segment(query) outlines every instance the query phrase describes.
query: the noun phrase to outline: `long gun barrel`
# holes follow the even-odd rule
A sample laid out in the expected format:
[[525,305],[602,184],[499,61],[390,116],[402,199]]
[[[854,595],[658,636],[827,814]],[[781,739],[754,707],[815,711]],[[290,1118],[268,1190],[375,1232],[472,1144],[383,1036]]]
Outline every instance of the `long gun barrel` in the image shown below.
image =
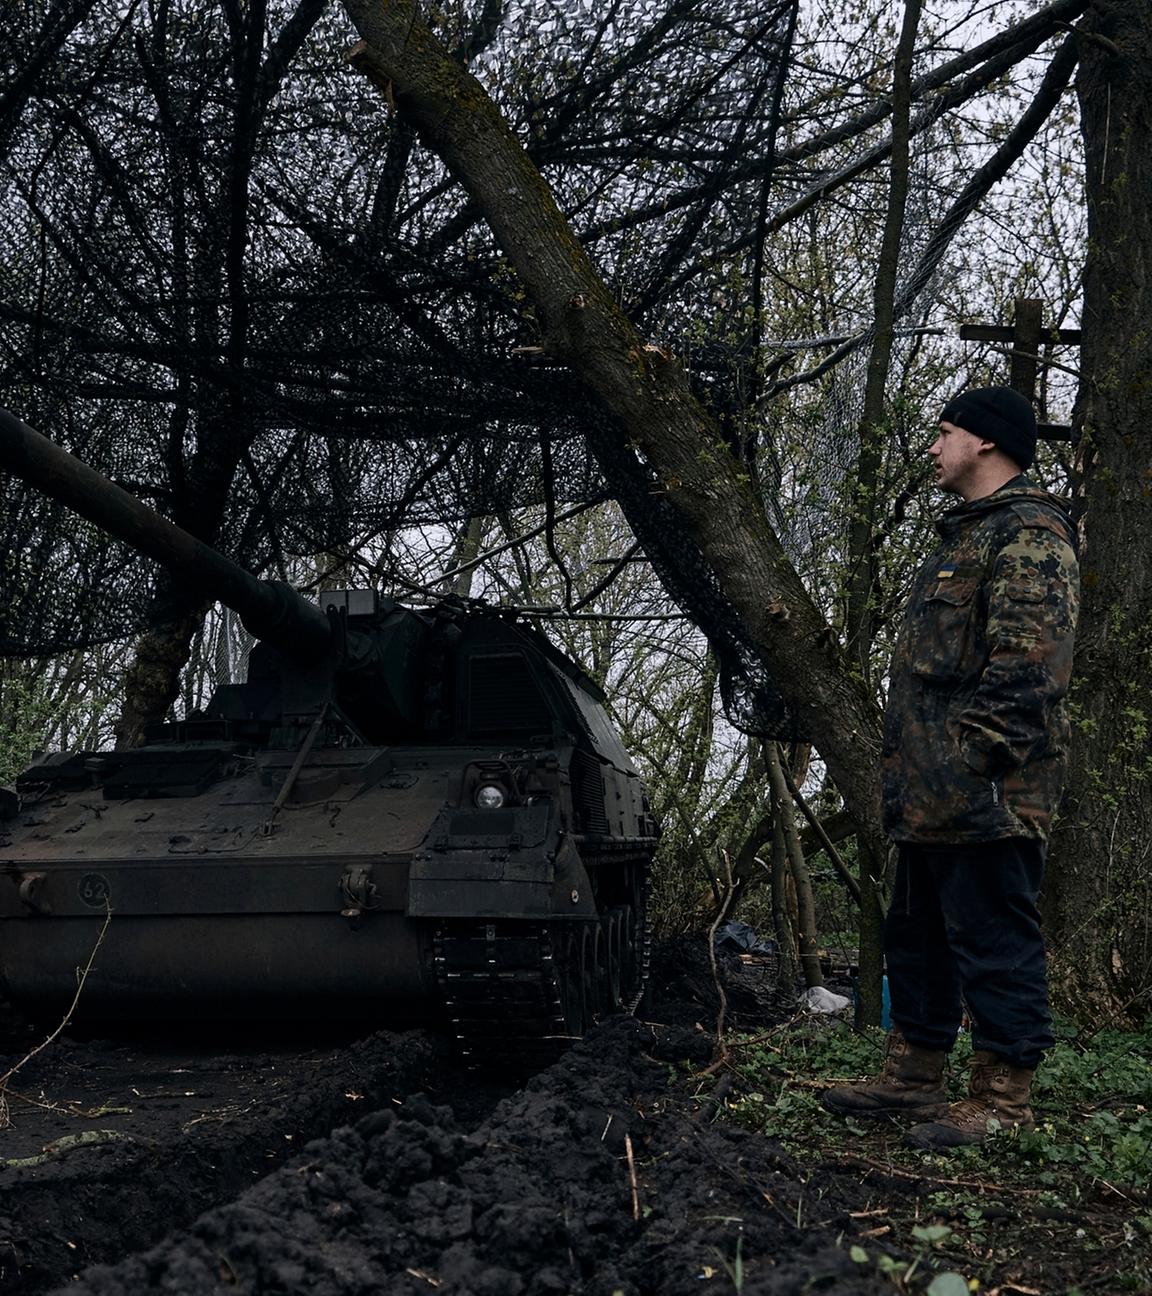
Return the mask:
[[333,630],[325,613],[283,582],[261,580],[172,523],[0,407],[0,467],[64,505],[138,551],[158,561],[181,580],[237,612],[249,632],[303,662],[318,660],[330,650]]

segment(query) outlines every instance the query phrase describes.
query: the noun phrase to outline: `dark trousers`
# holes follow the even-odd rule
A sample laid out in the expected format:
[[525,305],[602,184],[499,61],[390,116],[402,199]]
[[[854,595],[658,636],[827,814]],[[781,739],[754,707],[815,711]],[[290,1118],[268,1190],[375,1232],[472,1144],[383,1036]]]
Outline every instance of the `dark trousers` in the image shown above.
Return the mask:
[[900,845],[894,893],[886,921],[885,946],[892,1018],[909,1041],[931,1049],[951,1051],[962,1019],[962,1000],[969,1010],[974,1048],[992,1051],[1017,1066],[1035,1069],[1043,1050],[1052,1046],[1045,960],[1037,903],[1045,862],[1045,843],[1022,837],[948,847]]

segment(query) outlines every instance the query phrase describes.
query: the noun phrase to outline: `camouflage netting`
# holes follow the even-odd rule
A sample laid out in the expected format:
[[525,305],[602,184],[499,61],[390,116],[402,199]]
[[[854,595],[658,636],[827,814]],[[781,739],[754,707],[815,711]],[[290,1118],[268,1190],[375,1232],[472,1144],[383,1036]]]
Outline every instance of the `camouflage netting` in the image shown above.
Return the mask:
[[[340,64],[352,36],[341,10],[320,0],[271,0],[263,30],[259,11],[188,0],[153,6],[138,0],[31,0],[0,15],[0,403],[139,497],[257,572],[276,576],[294,557],[341,553],[392,530],[540,506],[617,499],[667,591],[707,634],[720,657],[733,718],[768,735],[791,736],[791,721],[753,643],[635,452],[572,376],[541,361],[533,312],[466,198],[369,85]],[[479,72],[535,158],[602,271],[640,327],[700,364],[700,393],[722,417],[741,405],[751,341],[747,278],[775,187],[774,144],[795,13],[794,0],[734,6],[710,0],[620,4],[537,2],[442,6],[440,33]],[[10,478],[3,493],[0,655],[31,656],[127,637],[156,622],[176,597],[150,564]]]

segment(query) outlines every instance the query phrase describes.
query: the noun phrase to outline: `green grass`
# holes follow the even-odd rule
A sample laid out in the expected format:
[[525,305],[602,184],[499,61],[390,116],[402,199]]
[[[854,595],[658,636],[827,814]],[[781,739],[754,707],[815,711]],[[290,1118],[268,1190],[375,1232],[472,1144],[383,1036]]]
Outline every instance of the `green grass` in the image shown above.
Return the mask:
[[[1037,1075],[1033,1091],[1036,1131],[1003,1131],[981,1146],[929,1154],[902,1145],[903,1124],[892,1121],[846,1121],[823,1110],[817,1097],[824,1086],[874,1073],[882,1059],[883,1033],[856,1034],[843,1022],[812,1018],[754,1039],[732,1041],[737,1082],[727,1117],[770,1136],[805,1165],[822,1164],[875,1185],[886,1174],[916,1191],[891,1194],[891,1209],[866,1220],[885,1224],[882,1241],[854,1235],[843,1239],[854,1260],[888,1276],[895,1289],[947,1296],[962,1275],[970,1291],[1037,1291],[1049,1296],[1152,1291],[1152,1026],[1141,1032],[1106,1031],[1082,1040],[1066,1025]],[[962,1035],[952,1058],[951,1085],[955,1098],[964,1093],[970,1042]]]

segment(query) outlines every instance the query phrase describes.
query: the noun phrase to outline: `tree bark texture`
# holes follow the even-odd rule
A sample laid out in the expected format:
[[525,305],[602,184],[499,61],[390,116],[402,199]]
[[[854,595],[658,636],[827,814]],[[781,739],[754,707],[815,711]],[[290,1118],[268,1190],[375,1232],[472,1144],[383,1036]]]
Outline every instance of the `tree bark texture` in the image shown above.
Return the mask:
[[1054,837],[1045,908],[1056,1000],[1097,1022],[1144,1015],[1152,1002],[1152,670],[1152,268],[1152,4],[1147,0],[1094,0],[1081,25],[1081,60],[1077,80],[1086,157],[1089,244],[1085,271],[1081,385],[1074,420],[1081,433],[1077,453],[1077,504],[1082,516],[1082,601],[1074,684],[1074,737],[1068,796]]
[[751,637],[759,644],[785,700],[816,743],[855,820],[872,828],[879,823],[879,801],[875,775],[880,733],[878,709],[861,680],[846,669],[836,642],[768,524],[745,470],[730,452],[710,417],[693,396],[680,365],[640,337],[618,306],[559,211],[548,187],[482,87],[434,38],[414,0],[345,0],[345,7],[364,40],[349,55],[352,64],[379,86],[472,196],[535,306],[547,350],[582,376],[612,420],[617,452],[638,447]]

